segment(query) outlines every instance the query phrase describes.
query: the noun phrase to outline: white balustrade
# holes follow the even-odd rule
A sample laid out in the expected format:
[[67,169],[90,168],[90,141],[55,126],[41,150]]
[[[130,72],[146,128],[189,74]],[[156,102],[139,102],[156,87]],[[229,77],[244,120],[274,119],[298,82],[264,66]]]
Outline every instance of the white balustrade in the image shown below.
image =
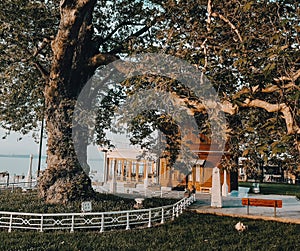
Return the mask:
[[0,211],[0,228],[7,228],[9,233],[14,229],[21,229],[36,230],[41,232],[49,230],[68,230],[73,233],[77,229],[99,229],[100,233],[106,230],[120,229],[124,228],[128,230],[137,226],[142,227],[150,227],[156,224],[162,224],[169,220],[174,220],[175,216],[177,217],[184,212],[182,211],[194,202],[194,196],[182,199],[175,204],[154,208],[122,211],[100,212],[70,213],[45,214],[33,213],[12,212]]

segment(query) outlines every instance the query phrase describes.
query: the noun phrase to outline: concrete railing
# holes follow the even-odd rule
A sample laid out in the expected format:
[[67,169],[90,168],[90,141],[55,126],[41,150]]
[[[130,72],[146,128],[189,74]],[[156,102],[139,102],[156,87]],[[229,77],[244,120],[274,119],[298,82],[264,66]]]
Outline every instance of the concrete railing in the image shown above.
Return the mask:
[[10,212],[0,211],[0,228],[7,228],[9,233],[14,229],[19,229],[36,230],[41,232],[49,230],[69,230],[71,233],[78,229],[99,229],[100,233],[106,230],[120,229],[124,229],[128,230],[135,227],[150,227],[156,224],[162,224],[169,220],[172,220],[182,214],[185,209],[195,201],[195,196],[189,196],[191,197],[184,198],[174,204],[155,208],[123,211],[99,212],[71,213],[44,214],[36,213],[32,213]]

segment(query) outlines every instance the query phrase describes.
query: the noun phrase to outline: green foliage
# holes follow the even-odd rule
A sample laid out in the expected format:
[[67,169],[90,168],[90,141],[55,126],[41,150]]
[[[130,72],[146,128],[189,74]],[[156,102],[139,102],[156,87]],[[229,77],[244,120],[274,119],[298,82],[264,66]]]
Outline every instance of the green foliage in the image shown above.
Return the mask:
[[[240,94],[239,90],[243,87],[255,87],[264,88],[272,84],[281,86],[285,85],[286,81],[279,82],[274,80],[286,75],[298,69],[299,51],[298,33],[299,25],[297,21],[299,17],[297,10],[298,3],[289,1],[239,1],[229,1],[224,5],[223,1],[214,1],[213,8],[214,17],[207,24],[207,10],[205,1],[181,2],[176,4],[172,1],[163,1],[159,4],[155,1],[127,1],[98,1],[93,14],[93,23],[95,31],[93,35],[93,45],[98,51],[111,54],[122,53],[128,54],[149,51],[160,51],[185,59],[203,69],[222,97],[226,95],[226,99],[232,99],[236,104],[250,96],[254,98],[260,98],[272,103],[285,102],[297,111],[297,105],[293,101],[298,99],[299,93],[298,89],[286,89],[284,95],[278,91],[270,94],[256,92]],[[1,3],[1,11],[0,15],[3,22],[0,33],[3,40],[0,44],[2,51],[0,68],[5,86],[2,91],[1,114],[2,125],[9,129],[28,131],[36,126],[36,120],[41,118],[41,107],[43,103],[43,88],[44,84],[35,67],[37,62],[49,71],[51,59],[51,52],[50,43],[56,32],[59,22],[58,1],[31,1],[10,0]],[[278,134],[279,130],[285,131],[284,124],[277,114],[271,114],[276,121],[262,119],[262,110],[256,110],[254,116],[262,121],[261,125],[272,138],[277,133],[279,140],[283,140],[282,135]],[[258,130],[247,124],[252,122],[253,117],[243,120],[242,127]],[[132,36],[146,25],[150,25],[148,31]],[[48,40],[43,47],[44,39]],[[235,134],[242,136],[246,134]]]
[[0,73],[0,80],[1,84],[0,95],[0,125],[8,130],[20,131],[25,134],[37,127],[38,123],[42,117],[44,97],[43,96],[43,91],[45,83],[36,67],[37,63],[45,68],[49,68],[51,58],[50,39],[55,33],[59,19],[57,6],[51,0],[46,4],[41,1],[31,1],[9,0],[0,2],[0,17],[1,21],[0,30]]
[[[203,15],[206,11],[204,7],[195,2],[187,7],[179,6],[173,6],[169,11],[187,13],[191,10],[197,10],[198,18],[187,19],[188,14],[184,15],[176,15],[171,20],[173,27],[180,27],[180,29],[172,30],[173,34],[170,38],[168,52],[188,59],[203,68],[205,55],[208,63],[204,69],[206,74],[224,99],[229,99],[235,104],[242,107],[246,99],[258,99],[274,104],[285,103],[290,107],[296,117],[296,124],[299,125],[299,118],[296,114],[299,109],[299,99],[294,97],[295,93],[299,93],[299,77],[295,82],[295,87],[289,88],[283,87],[288,83],[288,79],[277,81],[289,71],[294,75],[299,68],[299,21],[299,3],[295,1],[226,1],[214,1],[212,8],[214,15],[209,24]],[[234,152],[240,147],[247,147],[248,156],[253,156],[257,153],[270,156],[284,152],[298,158],[300,154],[295,152],[295,147],[297,136],[286,137],[286,126],[280,112],[267,112],[263,109],[247,108],[241,108],[237,115],[228,115],[229,126],[232,130],[232,142],[230,146]],[[185,48],[186,44],[180,42],[179,36],[188,37],[189,44],[192,44],[191,48]],[[282,91],[261,92],[261,90],[273,85]],[[238,148],[233,142],[238,143]],[[270,150],[273,153],[267,154]]]
[[[164,11],[161,15],[161,21],[153,25],[157,29],[156,38],[156,44],[147,48],[138,45],[135,51],[140,52],[148,51],[155,52],[160,51],[186,60],[203,70],[218,92],[220,98],[231,102],[239,107],[238,114],[227,114],[230,141],[229,139],[228,150],[236,157],[243,155],[251,159],[255,166],[260,159],[266,163],[272,158],[288,159],[290,155],[299,160],[299,152],[296,147],[300,143],[296,130],[287,136],[287,124],[280,110],[270,112],[263,107],[249,107],[244,103],[248,100],[258,100],[271,104],[284,104],[289,107],[295,128],[299,128],[299,77],[297,73],[299,66],[299,5],[298,1],[248,1],[214,1],[212,7],[212,18],[208,24],[207,7],[202,1],[192,1],[182,2],[175,4],[173,0],[161,5]],[[129,88],[135,89],[156,88],[175,93],[180,97],[184,97],[192,102],[195,98],[184,85],[179,88],[175,81],[170,85],[166,79],[161,85],[160,80],[148,81],[144,75],[142,79],[138,79],[130,82]],[[134,142],[142,144],[144,139],[156,128],[155,123],[156,113],[150,118],[144,115],[136,119],[133,126]],[[207,120],[198,124],[201,132],[210,134],[206,125]],[[198,123],[200,114],[205,116],[205,112],[196,112],[194,116]],[[288,161],[285,169],[291,167],[290,161]],[[292,75],[297,75],[294,80],[290,80]],[[267,91],[271,86],[274,91]],[[189,108],[194,109],[193,104]],[[128,92],[129,96],[133,93]]]
[[[49,80],[49,75],[51,71],[52,55],[53,54],[51,46],[57,32],[60,20],[59,5],[59,1],[54,0],[44,1],[36,0],[32,1],[14,0],[9,0],[0,2],[0,18],[1,22],[0,29],[0,80],[1,84],[0,95],[0,126],[8,130],[19,131],[25,134],[29,132],[38,126],[38,122],[44,117],[44,91],[46,82]],[[158,11],[156,5],[147,5],[140,1],[133,1],[126,0],[122,1],[95,1],[97,2],[93,16],[93,25],[94,31],[90,43],[90,51],[115,54],[118,53],[128,53],[134,40],[134,33],[146,26],[155,16]],[[143,32],[135,38],[144,43],[150,43],[150,38],[149,34]],[[85,65],[81,65],[81,69],[85,69]],[[80,92],[80,89],[71,91]]]

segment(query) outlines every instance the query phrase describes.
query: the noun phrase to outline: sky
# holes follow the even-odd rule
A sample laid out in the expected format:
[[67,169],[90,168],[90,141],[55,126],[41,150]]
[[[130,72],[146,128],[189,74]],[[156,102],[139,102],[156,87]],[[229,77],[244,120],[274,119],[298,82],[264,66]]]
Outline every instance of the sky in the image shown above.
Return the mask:
[[[32,138],[31,134],[26,135],[22,135],[18,133],[13,132],[4,139],[1,138],[6,135],[5,134],[5,130],[1,129],[0,130],[0,154],[9,154],[28,155],[32,154],[34,155],[38,155],[39,153],[39,143],[35,142],[36,141]],[[46,139],[44,139],[43,142],[42,152],[44,156],[45,155],[46,149]],[[23,138],[20,140],[18,139]]]

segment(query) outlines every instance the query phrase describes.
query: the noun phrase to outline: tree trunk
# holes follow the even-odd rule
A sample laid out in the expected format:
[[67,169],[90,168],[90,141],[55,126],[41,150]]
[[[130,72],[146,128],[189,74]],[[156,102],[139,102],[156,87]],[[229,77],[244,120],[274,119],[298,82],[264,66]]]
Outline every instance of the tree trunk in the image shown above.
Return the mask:
[[46,113],[48,137],[47,162],[47,168],[39,180],[39,188],[40,196],[46,199],[47,203],[65,203],[72,200],[87,198],[93,196],[93,191],[91,186],[91,182],[86,172],[84,172],[81,165],[83,162],[78,160],[74,149],[74,145],[72,139],[72,122],[73,100],[66,100],[66,99],[55,104],[52,102],[48,102]]
[[94,72],[94,68],[90,67],[88,63],[90,58],[99,52],[92,49],[92,14],[96,0],[79,0],[75,1],[65,0],[60,3],[61,20],[58,32],[55,39],[52,44],[53,56],[49,82],[45,86],[45,108],[46,126],[48,134],[47,164],[47,168],[41,176],[39,182],[39,195],[49,203],[65,203],[72,200],[81,199],[93,196],[94,191],[91,186],[91,181],[86,172],[84,172],[80,163],[87,163],[87,140],[82,141],[82,151],[78,160],[74,148],[74,144],[72,138],[72,117],[76,100],[80,92],[89,78]]

